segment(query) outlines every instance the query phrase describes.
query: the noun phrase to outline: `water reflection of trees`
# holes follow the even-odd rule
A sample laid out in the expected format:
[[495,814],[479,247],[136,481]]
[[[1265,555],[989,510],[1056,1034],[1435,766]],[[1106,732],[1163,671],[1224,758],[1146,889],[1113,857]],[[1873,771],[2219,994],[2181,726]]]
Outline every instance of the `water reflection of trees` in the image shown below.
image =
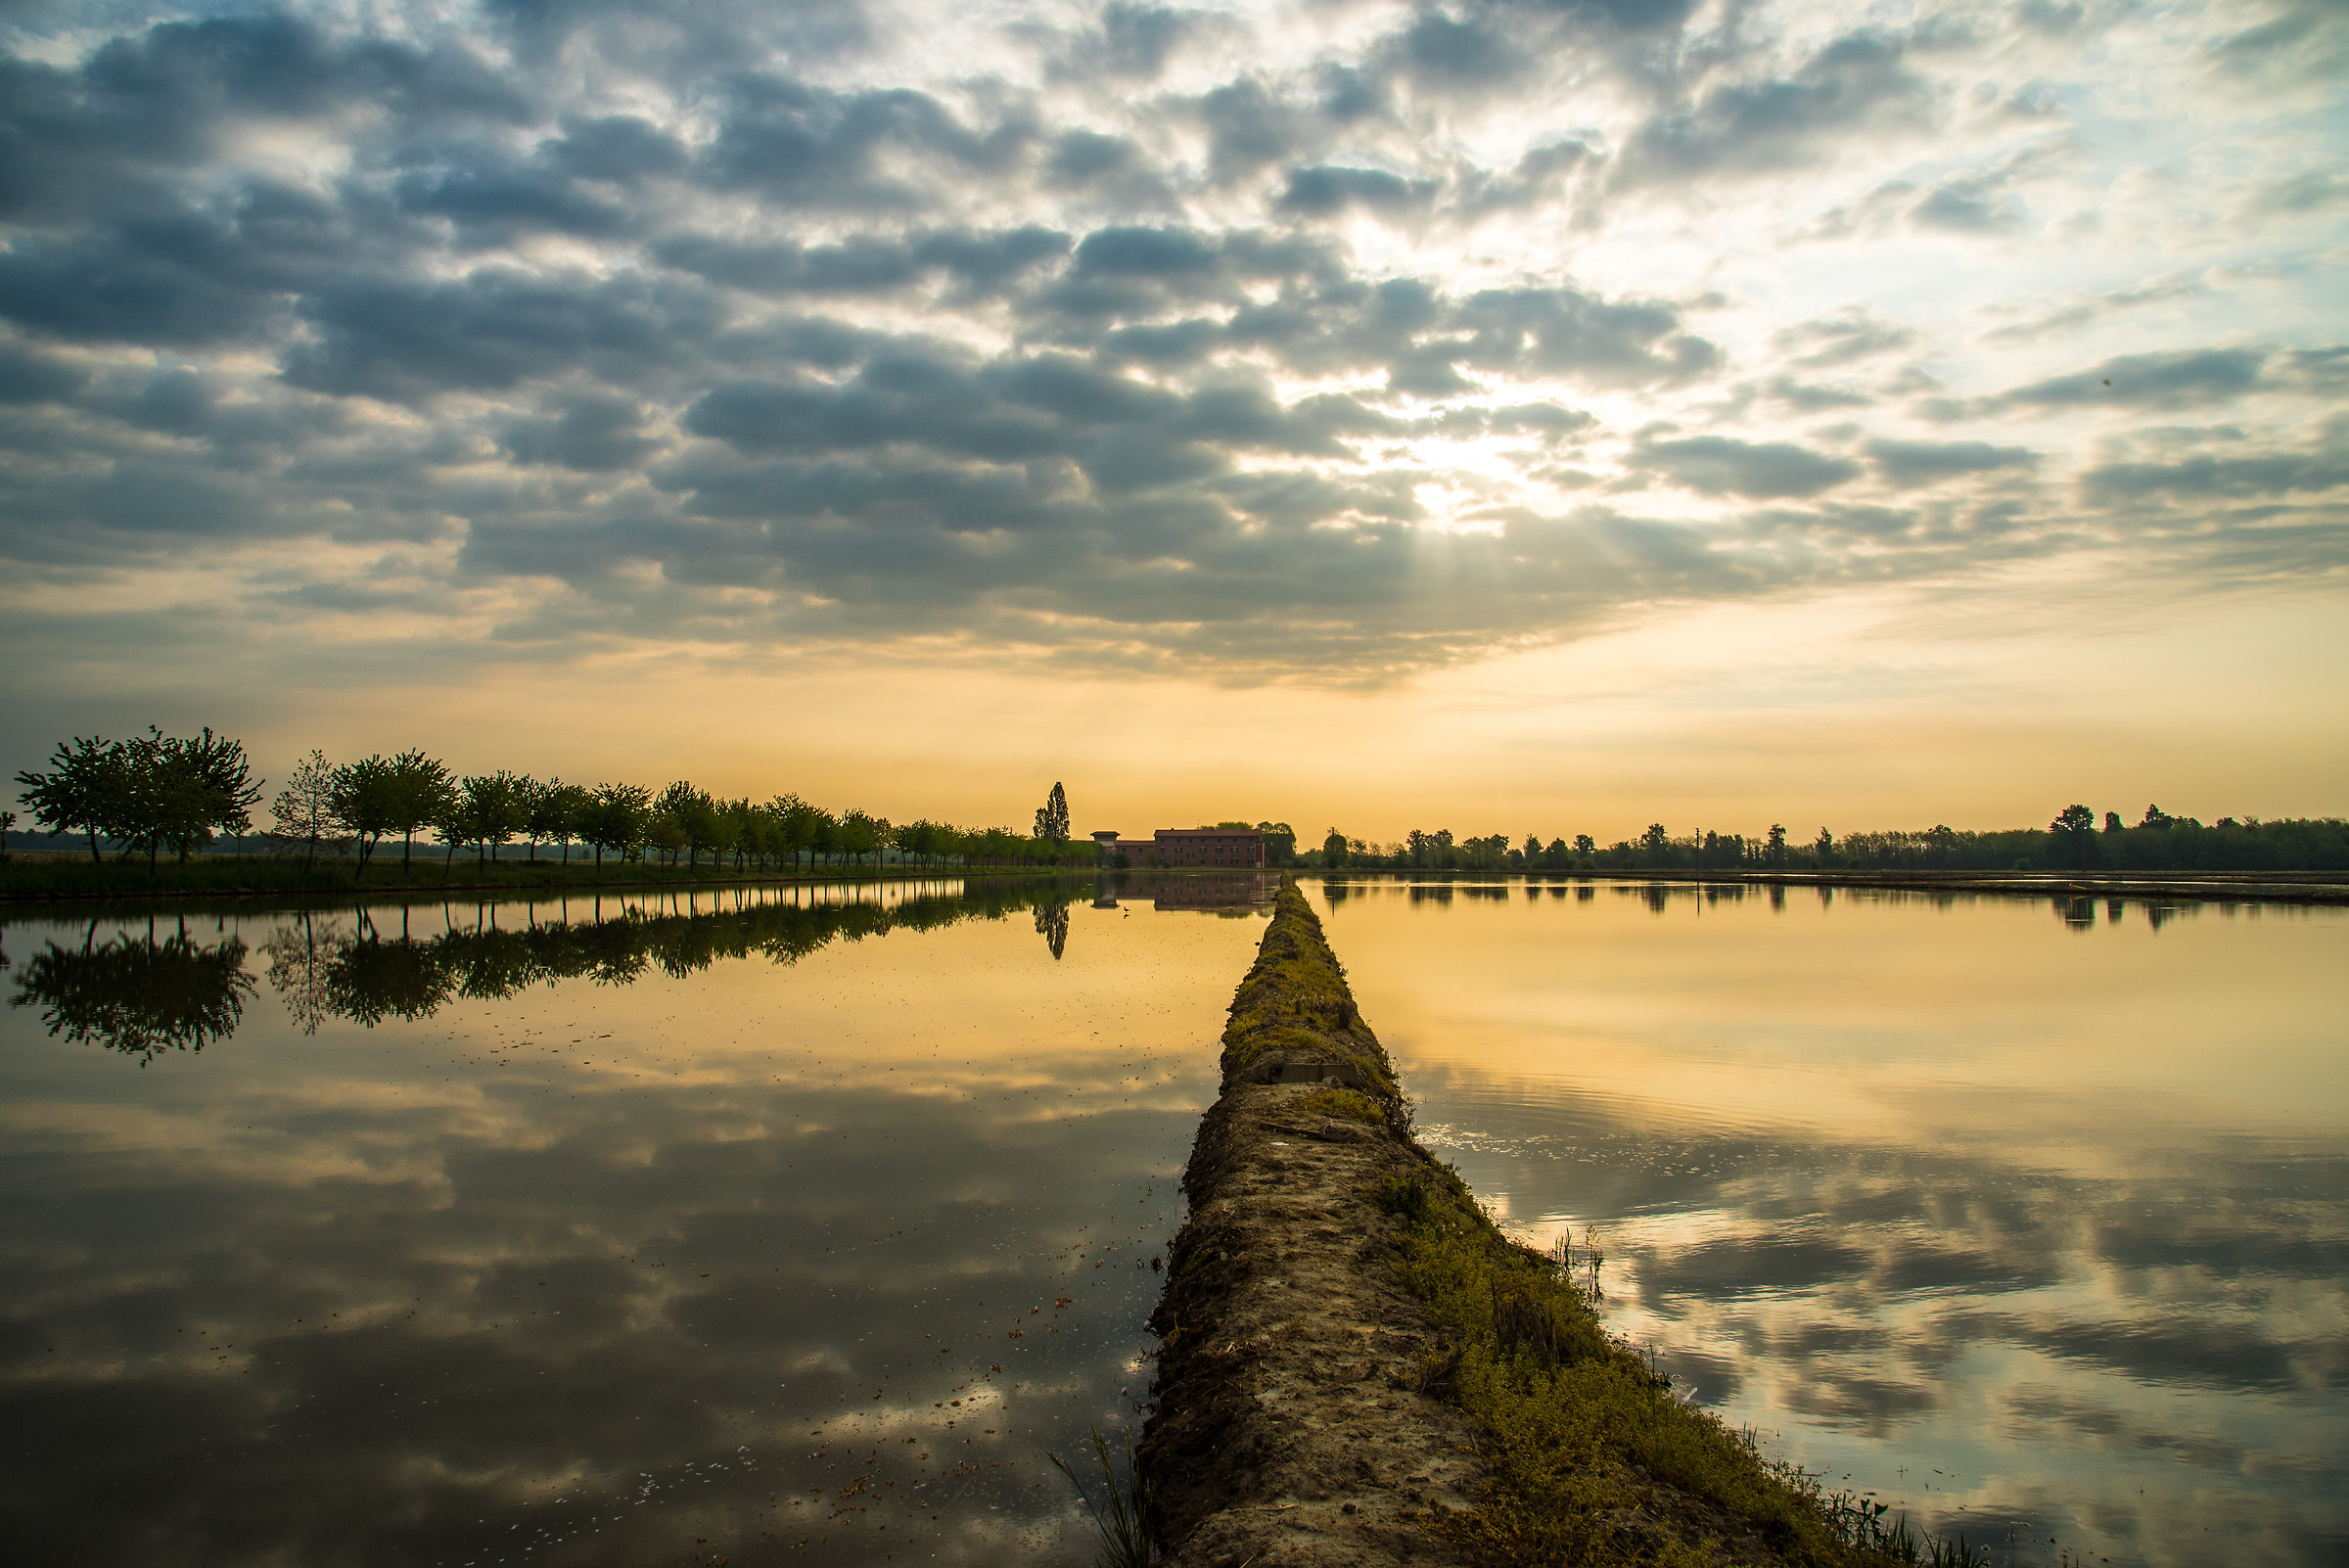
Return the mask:
[[235,936],[209,945],[197,944],[182,927],[167,936],[122,934],[103,944],[96,942],[94,923],[78,948],[51,945],[31,957],[18,974],[12,1005],[38,1007],[49,1034],[137,1056],[143,1065],[159,1052],[171,1049],[198,1050],[232,1034],[242,1019],[244,1000],[256,990],[244,968],[247,945]]
[[608,920],[496,925],[497,905],[478,909],[475,924],[427,939],[385,936],[362,911],[355,930],[321,934],[308,920],[281,932],[268,945],[271,982],[305,1030],[313,1031],[330,1015],[372,1027],[383,1019],[427,1017],[452,998],[492,999],[514,995],[533,986],[582,979],[606,986],[625,986],[654,971],[671,978],[690,978],[722,960],[759,956],[789,965],[836,941],[857,941],[901,929],[919,931],[1030,909],[1056,959],[1066,947],[1070,895],[1064,890],[989,887],[960,895],[911,899],[893,905],[861,902],[805,905],[755,903],[733,909],[681,913],[635,909]]
[[[383,1020],[427,1018],[454,998],[496,999],[568,979],[623,987],[655,971],[672,978],[689,978],[722,960],[760,956],[790,965],[831,944],[1032,911],[1055,960],[1067,947],[1071,893],[1060,885],[992,885],[885,904],[870,902],[802,905],[752,902],[733,909],[670,911],[633,907],[612,919],[543,922],[525,906],[483,904],[473,922],[425,939],[407,934],[405,909],[397,935],[383,931],[371,911],[297,914],[260,945],[269,984],[305,1035],[338,1018],[372,1028]],[[79,946],[49,945],[18,970],[14,1005],[39,1007],[50,1034],[146,1058],[167,1048],[197,1049],[233,1034],[257,984],[246,971],[247,945],[235,936],[208,946],[195,943],[182,927],[166,937],[122,935],[101,944],[94,921]],[[501,928],[498,916],[522,912],[524,925]]]
[[1065,903],[1043,903],[1035,908],[1035,924],[1037,934],[1042,935],[1053,957],[1057,962],[1063,955],[1068,938],[1070,926],[1069,906]]

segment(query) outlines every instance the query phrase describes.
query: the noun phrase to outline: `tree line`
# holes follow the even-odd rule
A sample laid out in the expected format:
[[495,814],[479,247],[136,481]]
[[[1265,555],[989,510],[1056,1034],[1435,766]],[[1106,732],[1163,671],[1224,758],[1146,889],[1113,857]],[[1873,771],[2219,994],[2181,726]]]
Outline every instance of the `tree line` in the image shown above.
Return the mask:
[[[607,854],[631,862],[653,857],[745,870],[883,861],[892,851],[904,862],[944,866],[1090,864],[1092,849],[1071,847],[1065,792],[1056,782],[1032,834],[923,819],[901,823],[856,808],[834,812],[787,792],[762,801],[714,795],[683,780],[657,790],[625,782],[577,783],[505,770],[460,776],[443,761],[416,749],[334,764],[315,749],[296,765],[270,806],[269,848],[313,865],[321,856],[356,856],[360,877],[388,843],[397,843],[403,870],[411,866],[419,835],[429,834],[446,861],[465,849],[484,862],[507,844],[526,842],[534,862],[542,847],[558,847],[567,864],[576,844],[601,867]],[[127,742],[81,736],[58,745],[44,771],[18,773],[22,801],[42,832],[82,834],[94,863],[103,863],[102,840],[126,856],[144,852],[151,869],[164,847],[183,860],[220,837],[248,834],[263,791],[240,743],[206,731],[192,740],[167,737],[151,727],[148,735]]]
[[2027,871],[2032,870],[2246,871],[2349,870],[2349,819],[2225,817],[2209,824],[2149,806],[2135,825],[2108,809],[2099,816],[2085,805],[2072,805],[2042,829],[1958,830],[1941,824],[1928,829],[1857,832],[1839,838],[1822,826],[1809,842],[1794,841],[1781,823],[1754,835],[1706,830],[1678,836],[1656,822],[1638,836],[1602,845],[1587,834],[1543,840],[1529,832],[1520,843],[1505,834],[1457,838],[1449,830],[1413,830],[1402,840],[1382,845],[1347,837],[1332,827],[1318,852],[1308,852],[1304,862],[1324,868],[1427,869],[1497,872],[1672,870],[1737,872],[1865,870]]

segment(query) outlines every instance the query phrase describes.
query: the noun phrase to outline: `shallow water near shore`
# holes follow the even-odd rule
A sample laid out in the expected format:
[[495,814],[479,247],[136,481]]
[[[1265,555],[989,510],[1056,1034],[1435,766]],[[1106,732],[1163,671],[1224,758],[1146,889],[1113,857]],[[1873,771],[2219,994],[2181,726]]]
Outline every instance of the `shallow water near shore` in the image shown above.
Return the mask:
[[1756,1428],[1773,1452],[2012,1562],[2339,1564],[2349,1546],[2349,911],[1930,897],[1875,893],[1329,879],[1308,883],[1359,1000],[1418,1099],[1421,1134],[1520,1235],[1599,1250],[1607,1320],[1732,1425]]
[[[1253,956],[1268,878],[1182,876],[1011,888],[941,883],[123,917],[10,911],[1,1029],[0,1393],[8,1512],[28,1559],[152,1563],[1089,1562],[1089,1531],[1045,1453],[1137,1421],[1162,1255],[1231,991]],[[1771,1450],[2018,1561],[2339,1563],[2349,1540],[2349,911],[2046,900],[1313,877],[1304,882],[1437,1147],[1522,1234],[1599,1245],[1610,1322]]]
[[1134,1422],[1162,1251],[1181,1214],[1175,1182],[1214,1081],[1213,1030],[1261,924],[1189,911],[1096,917],[1071,951],[1069,883],[1023,893],[898,884],[314,912],[9,923],[10,1007],[0,1010],[0,1131],[8,1169],[0,1397],[12,1549],[36,1562],[409,1564],[1090,1561],[1089,1535],[1046,1451],[1077,1458],[1087,1429]]

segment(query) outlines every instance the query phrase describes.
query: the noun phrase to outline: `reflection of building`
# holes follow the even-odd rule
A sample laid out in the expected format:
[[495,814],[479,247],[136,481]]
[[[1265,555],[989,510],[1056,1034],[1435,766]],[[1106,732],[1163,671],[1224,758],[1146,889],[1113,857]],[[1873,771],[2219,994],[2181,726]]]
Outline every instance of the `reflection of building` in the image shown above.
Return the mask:
[[1107,860],[1123,854],[1134,866],[1158,865],[1237,868],[1261,868],[1267,864],[1265,833],[1254,829],[1202,828],[1194,829],[1158,829],[1150,840],[1124,840],[1113,830],[1096,831],[1090,835]]
[[1144,878],[1135,893],[1150,899],[1158,910],[1191,910],[1232,912],[1267,910],[1277,885],[1277,877],[1264,873],[1241,870],[1216,874],[1189,874],[1175,877]]

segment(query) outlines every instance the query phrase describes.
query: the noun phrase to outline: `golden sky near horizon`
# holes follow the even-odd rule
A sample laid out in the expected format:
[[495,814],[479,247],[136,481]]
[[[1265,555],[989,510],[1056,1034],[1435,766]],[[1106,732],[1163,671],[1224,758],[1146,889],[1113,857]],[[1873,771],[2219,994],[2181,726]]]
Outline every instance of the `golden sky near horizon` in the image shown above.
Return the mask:
[[1700,0],[1210,7],[830,0],[825,5],[527,14],[507,8],[32,7],[0,22],[0,117],[23,151],[0,221],[0,765],[29,768],[65,734],[214,725],[241,736],[273,779],[300,754],[429,748],[462,769],[627,779],[1017,827],[1061,779],[1082,832],[1245,815],[1387,841],[1415,826],[1484,834],[2038,825],[2062,807],[2266,816],[2347,811],[2348,189],[2337,169],[2349,22],[2321,0],[2130,7],[2098,0],[1746,6]]

